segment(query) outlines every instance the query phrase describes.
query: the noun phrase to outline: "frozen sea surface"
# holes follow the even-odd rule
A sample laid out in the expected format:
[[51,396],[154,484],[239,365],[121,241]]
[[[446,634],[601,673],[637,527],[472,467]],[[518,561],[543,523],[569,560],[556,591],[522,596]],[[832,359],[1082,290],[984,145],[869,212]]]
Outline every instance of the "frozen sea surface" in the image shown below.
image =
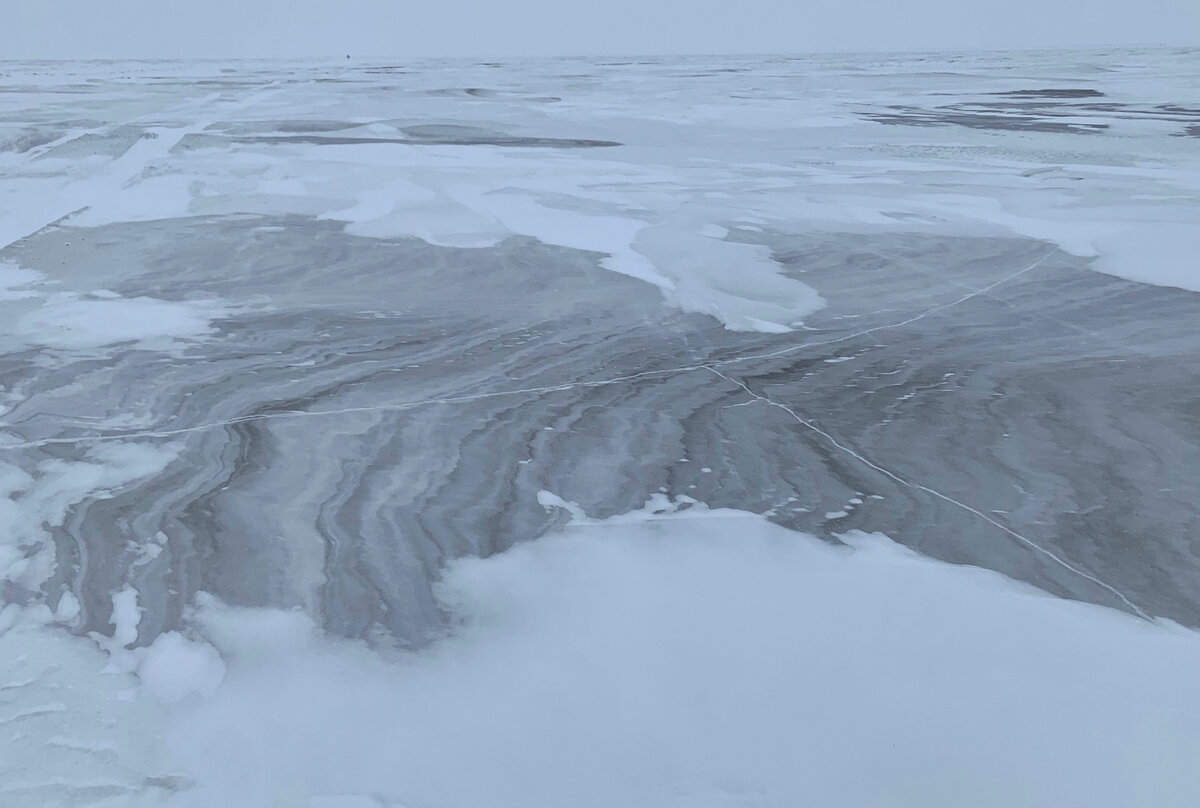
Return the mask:
[[397,63],[161,62],[0,63],[0,717],[0,804],[22,806],[963,805],[1180,805],[1200,801],[1192,765],[1200,744],[1200,409],[1200,50],[1113,50],[1003,54]]

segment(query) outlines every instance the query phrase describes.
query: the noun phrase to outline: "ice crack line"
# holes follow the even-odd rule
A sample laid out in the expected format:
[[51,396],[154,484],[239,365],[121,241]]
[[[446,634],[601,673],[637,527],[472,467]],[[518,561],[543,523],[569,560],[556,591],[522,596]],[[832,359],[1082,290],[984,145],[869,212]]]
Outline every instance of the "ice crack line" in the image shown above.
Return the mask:
[[1033,270],[1049,259],[1053,252],[1048,252],[1036,261],[1022,269],[1002,277],[988,285],[970,292],[948,303],[940,304],[913,316],[898,322],[867,328],[844,336],[822,341],[807,342],[769,352],[738,357],[708,364],[716,366],[723,366],[738,362],[779,357],[806,348],[821,347],[848,341],[864,336],[909,325],[978,297],[987,295],[994,289]]
[[[1147,354],[1146,350],[1112,338],[1094,330],[1078,324],[1069,322],[1062,318],[1043,314],[1037,310],[1021,312],[1024,316],[1050,323],[1089,337],[1092,339],[1123,350],[1143,355]],[[970,287],[943,273],[923,267],[917,262],[903,256],[889,256],[873,250],[865,251],[886,261],[900,263],[961,289],[969,289]],[[1011,309],[1016,308],[1009,301],[986,294],[985,296],[999,304]]]
[[803,417],[794,408],[776,401],[765,395],[753,392],[744,382],[733,378],[712,367],[708,367],[711,372],[740,388],[754,399],[782,410],[803,426],[821,436],[839,451],[906,487],[921,491],[974,515],[1009,535],[1063,568],[1097,585],[1117,598],[1141,618],[1151,620],[1150,616],[1114,587],[1072,564],[1047,548],[993,518],[976,508],[928,486],[908,479],[873,461],[841,442],[810,420]]
[[599,380],[486,392],[387,404],[313,411],[305,410],[252,414],[180,428],[136,431],[99,435],[53,438],[0,445],[0,450],[20,450],[55,445],[75,445],[144,438],[170,438],[244,423],[285,418],[310,418],[360,413],[398,411],[431,405],[455,405],[506,396],[538,395],[621,384],[646,378],[676,375],[783,356],[807,349],[839,344],[883,331],[904,327],[988,293],[997,287],[1031,271],[1046,261],[1053,253],[1049,252],[1034,263],[947,303],[940,304],[898,322],[871,327],[835,338],[801,343],[772,351],[737,356],[705,363],[698,363],[642,372]]

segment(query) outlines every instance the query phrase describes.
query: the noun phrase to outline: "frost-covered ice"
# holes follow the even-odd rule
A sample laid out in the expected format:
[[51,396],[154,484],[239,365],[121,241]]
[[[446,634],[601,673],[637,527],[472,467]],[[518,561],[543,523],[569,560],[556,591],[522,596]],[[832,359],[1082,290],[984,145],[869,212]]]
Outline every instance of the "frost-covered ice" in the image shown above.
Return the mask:
[[1121,50],[1009,54],[351,63],[0,63],[0,718],[0,807],[427,808],[637,806],[1192,806],[1200,804],[1200,566],[1195,559],[1200,440],[1194,405],[1200,367],[1200,50]]

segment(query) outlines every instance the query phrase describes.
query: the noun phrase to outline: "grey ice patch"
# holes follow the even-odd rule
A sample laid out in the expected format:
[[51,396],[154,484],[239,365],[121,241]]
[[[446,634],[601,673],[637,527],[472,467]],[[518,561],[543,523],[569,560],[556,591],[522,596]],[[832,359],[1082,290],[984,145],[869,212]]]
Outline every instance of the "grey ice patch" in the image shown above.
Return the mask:
[[262,143],[274,145],[292,143],[307,143],[315,145],[349,145],[372,144],[421,145],[484,145],[508,147],[539,147],[560,149],[610,147],[624,145],[616,141],[565,138],[523,137],[494,134],[474,135],[453,134],[448,136],[436,137],[426,135],[402,138],[303,135],[289,136],[265,136],[233,138],[236,143]]

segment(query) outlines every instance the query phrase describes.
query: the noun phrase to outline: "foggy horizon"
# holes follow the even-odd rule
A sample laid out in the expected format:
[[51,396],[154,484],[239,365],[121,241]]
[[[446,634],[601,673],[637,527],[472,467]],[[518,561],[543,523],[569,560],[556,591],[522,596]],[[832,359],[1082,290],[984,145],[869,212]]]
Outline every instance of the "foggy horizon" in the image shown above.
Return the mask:
[[950,0],[923,0],[902,8],[876,0],[857,0],[832,8],[772,0],[749,0],[735,8],[710,0],[685,5],[670,1],[646,4],[617,0],[602,7],[568,7],[543,0],[515,0],[502,4],[463,0],[431,8],[413,8],[377,0],[353,0],[340,4],[310,3],[302,8],[272,0],[215,0],[201,8],[169,8],[143,0],[128,0],[119,11],[78,0],[60,0],[50,3],[15,0],[0,31],[0,59],[122,59],[357,58],[513,58],[663,55],[744,55],[825,53],[1024,50],[1119,47],[1184,47],[1200,45],[1200,6],[1188,7],[1173,0],[1148,0],[1132,19],[1119,0],[1080,3],[1075,0],[1016,0],[1001,7],[980,7]]

